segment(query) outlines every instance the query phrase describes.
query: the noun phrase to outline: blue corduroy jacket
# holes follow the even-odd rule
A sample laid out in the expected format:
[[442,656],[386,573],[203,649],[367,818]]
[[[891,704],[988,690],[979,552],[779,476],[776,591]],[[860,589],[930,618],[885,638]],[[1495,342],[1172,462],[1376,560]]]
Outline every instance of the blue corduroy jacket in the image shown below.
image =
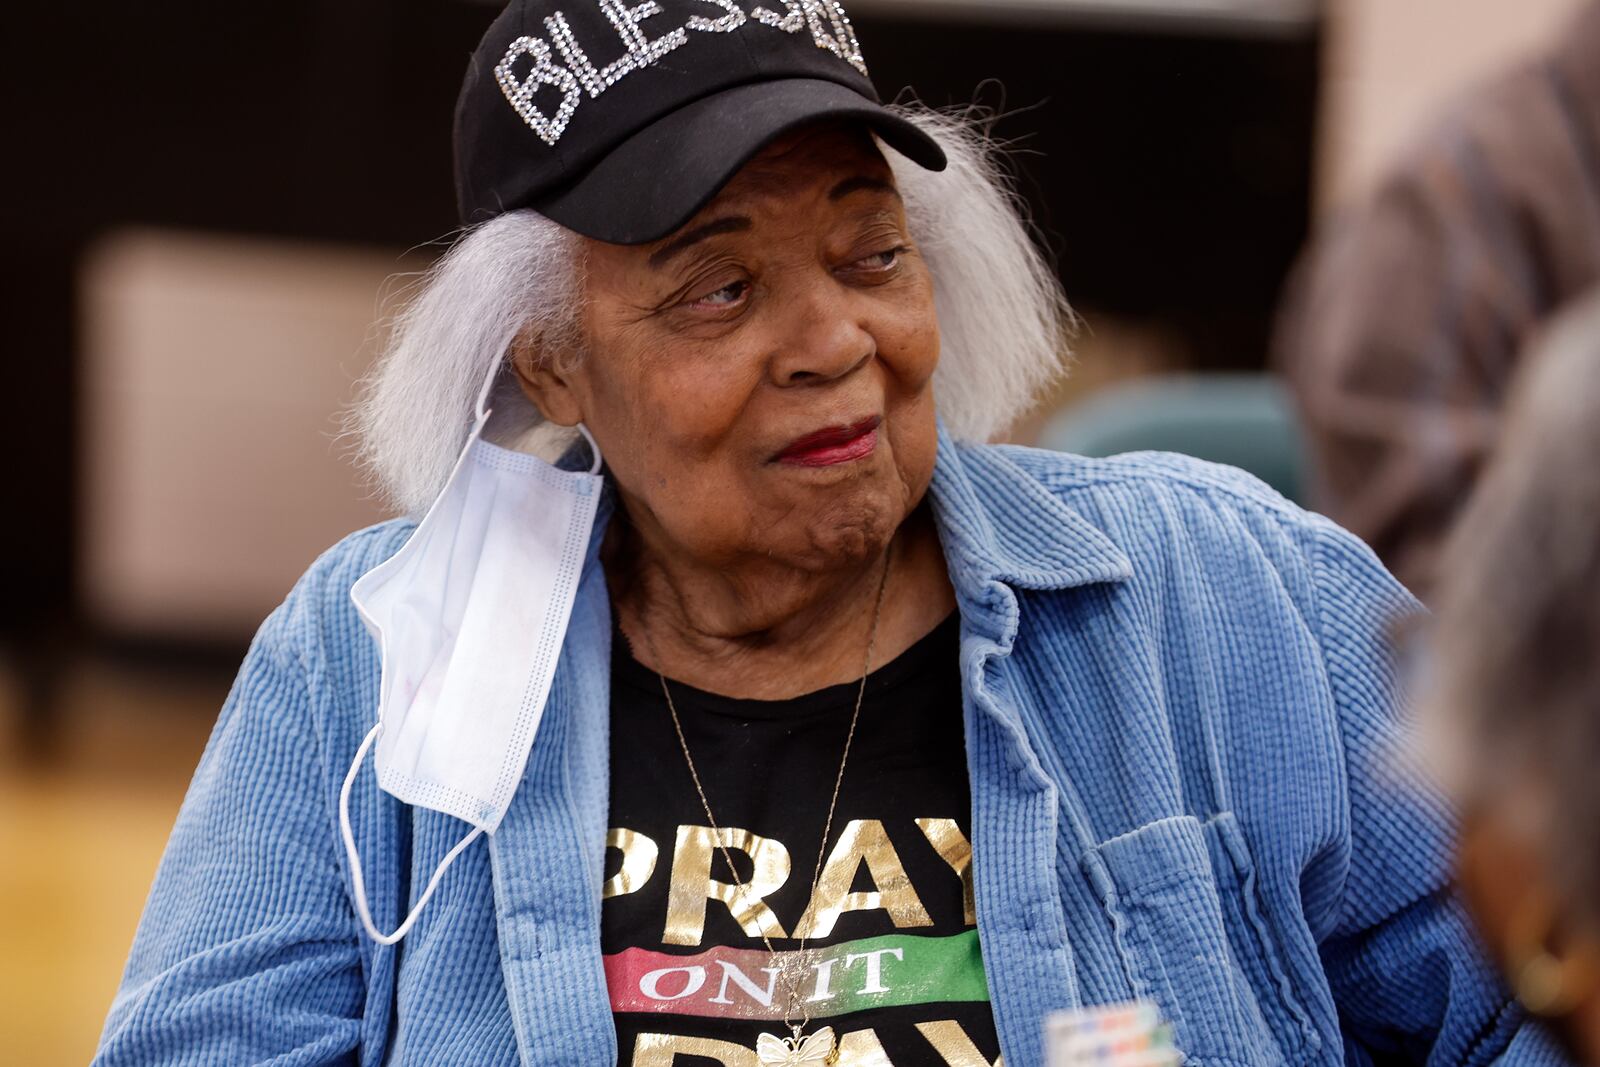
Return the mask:
[[[1385,651],[1387,627],[1418,607],[1359,541],[1235,471],[1163,454],[1092,460],[1018,448],[957,446],[942,437],[931,496],[958,602],[978,929],[997,1028],[1008,1067],[1042,1064],[1042,1019],[1054,1008],[1152,998],[1170,1020],[1189,1065],[1562,1063],[1546,1037],[1506,998],[1449,889],[1449,822],[1442,803],[1398,773],[1395,669]],[[338,788],[377,707],[379,656],[348,599],[352,582],[401,546],[413,527],[398,520],[351,535],[317,562],[259,633],[218,722],[176,823],[102,1038],[99,1064],[613,1064],[617,1055],[599,942],[608,794],[609,606],[598,557],[602,513],[527,773],[498,832],[457,860],[411,934],[396,947],[376,947],[360,930],[337,826]],[[464,824],[381,794],[370,771],[359,776],[351,810],[377,923],[392,930]]]

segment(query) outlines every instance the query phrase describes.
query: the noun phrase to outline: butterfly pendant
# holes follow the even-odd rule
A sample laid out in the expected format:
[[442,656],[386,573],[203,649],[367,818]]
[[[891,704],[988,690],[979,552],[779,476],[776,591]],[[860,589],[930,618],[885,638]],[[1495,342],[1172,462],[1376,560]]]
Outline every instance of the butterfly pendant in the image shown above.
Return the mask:
[[758,1061],[764,1067],[823,1067],[837,1063],[838,1057],[834,1034],[832,1027],[824,1027],[802,1039],[799,1035],[782,1039],[770,1033],[761,1033],[756,1049]]

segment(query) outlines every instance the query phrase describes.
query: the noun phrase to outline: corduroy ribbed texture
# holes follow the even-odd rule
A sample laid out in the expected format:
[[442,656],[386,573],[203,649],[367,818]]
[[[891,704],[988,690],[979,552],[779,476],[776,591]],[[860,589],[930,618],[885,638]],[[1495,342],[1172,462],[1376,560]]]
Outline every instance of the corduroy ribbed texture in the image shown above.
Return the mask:
[[[1509,1003],[1448,890],[1449,816],[1435,795],[1402,783],[1395,758],[1397,680],[1383,636],[1416,606],[1361,543],[1236,471],[1153,453],[1096,461],[1020,448],[958,447],[942,436],[932,496],[959,605],[979,932],[1006,1064],[1039,1067],[1042,1017],[1053,1008],[1151,997],[1173,1023],[1187,1063],[1223,1067],[1356,1063],[1561,1064],[1549,1039]],[[336,800],[344,771],[375,714],[379,660],[347,597],[354,579],[400,547],[411,527],[392,522],[353,535],[322,557],[260,631],[219,720],[175,827],[105,1029],[98,1064],[613,1064],[614,1039],[599,950],[599,912],[606,826],[610,618],[603,576],[592,547],[560,664],[524,780],[498,833],[459,858],[410,936],[395,948],[376,947],[360,933],[336,826]],[[363,773],[351,807],[378,925],[394,927],[463,824],[383,795]]]

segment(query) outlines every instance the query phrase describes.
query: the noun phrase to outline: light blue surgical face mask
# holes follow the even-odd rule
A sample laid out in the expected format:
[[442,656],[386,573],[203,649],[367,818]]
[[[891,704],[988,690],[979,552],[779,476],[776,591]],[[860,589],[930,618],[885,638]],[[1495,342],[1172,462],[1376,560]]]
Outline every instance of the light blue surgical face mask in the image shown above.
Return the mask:
[[[410,931],[452,861],[482,833],[493,834],[505,814],[525,767],[551,685],[584,562],[603,482],[599,449],[583,427],[594,458],[590,471],[563,471],[533,456],[504,449],[483,439],[497,366],[479,392],[475,424],[448,483],[403,548],[356,581],[350,596],[381,651],[382,671],[377,723],[365,737],[344,780],[339,803],[340,828],[352,872],[357,910],[368,935],[381,944],[394,944]],[[349,818],[349,796],[362,761],[375,742],[379,787],[405,803],[450,814],[473,827],[442,860],[412,911],[392,934],[382,934],[372,922],[360,860]]]

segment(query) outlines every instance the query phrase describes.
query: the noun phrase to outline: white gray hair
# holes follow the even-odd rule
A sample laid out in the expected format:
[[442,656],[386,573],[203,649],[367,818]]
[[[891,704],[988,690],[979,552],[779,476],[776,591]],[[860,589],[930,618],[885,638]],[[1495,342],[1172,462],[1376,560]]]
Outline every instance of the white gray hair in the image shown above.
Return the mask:
[[[581,238],[529,209],[503,214],[466,232],[421,280],[414,298],[394,322],[386,348],[365,381],[351,419],[362,462],[392,506],[411,515],[423,513],[443,487],[470,429],[477,392],[495,365],[503,364],[518,338],[540,347],[556,341],[572,341],[581,302]],[[934,387],[937,407],[947,428],[959,440],[986,441],[1007,430],[1064,370],[1073,318],[1053,270],[1030,237],[1015,194],[981,117],[912,107],[895,108],[937,140],[950,161],[944,172],[929,172],[885,148],[907,211],[908,225],[933,278],[942,343]],[[550,430],[507,374],[496,389],[490,439],[528,451],[548,451]]]

